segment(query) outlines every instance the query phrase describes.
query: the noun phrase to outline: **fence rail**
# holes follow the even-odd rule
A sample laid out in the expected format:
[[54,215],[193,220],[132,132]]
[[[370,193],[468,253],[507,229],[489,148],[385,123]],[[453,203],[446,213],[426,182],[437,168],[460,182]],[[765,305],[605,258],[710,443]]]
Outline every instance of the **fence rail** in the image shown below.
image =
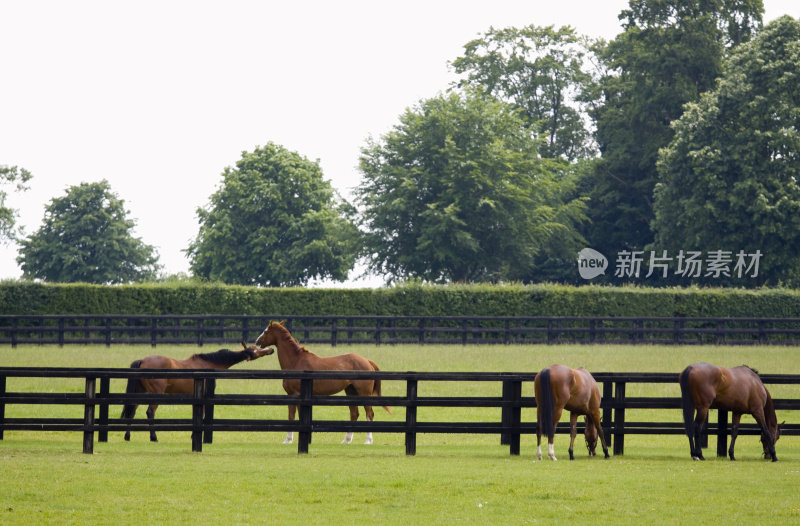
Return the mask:
[[286,320],[288,328],[304,343],[346,344],[526,344],[531,343],[724,344],[800,344],[800,318],[713,318],[691,317],[591,317],[389,316],[306,316],[284,315],[259,316],[215,315],[0,315],[0,345],[41,344],[103,344],[107,346],[115,344],[187,344],[202,345],[254,340],[270,320]]
[[[522,410],[536,407],[535,398],[522,396],[523,385],[532,385],[535,373],[454,373],[308,371],[164,370],[60,368],[24,368],[2,367],[0,371],[0,441],[4,431],[66,431],[83,432],[83,453],[92,453],[96,433],[98,442],[106,442],[109,432],[183,431],[192,433],[192,451],[202,451],[202,443],[212,443],[213,432],[251,432],[298,431],[298,453],[307,453],[313,432],[375,432],[404,433],[406,454],[415,455],[417,433],[471,433],[498,434],[513,456],[520,454],[520,435],[537,433],[532,411],[522,418]],[[631,384],[666,383],[677,383],[677,373],[602,373],[592,373],[602,388],[603,430],[616,455],[623,455],[625,434],[683,434],[682,421],[639,422],[626,419],[626,410],[647,408],[680,411],[679,397],[626,397],[626,387]],[[312,396],[313,381],[321,379],[376,379],[405,382],[405,395],[373,397]],[[261,380],[296,378],[301,380],[300,396],[276,395],[215,394],[208,380],[224,379]],[[312,407],[361,405],[405,407],[405,419],[401,421],[346,421],[314,420]],[[194,379],[194,391],[191,395],[110,393],[110,379],[159,378],[166,377]],[[427,397],[418,395],[419,384],[424,382],[493,382],[503,384],[501,397]],[[127,404],[192,405],[192,419],[155,419],[152,425],[143,419],[109,419],[109,406]],[[496,422],[455,422],[417,421],[417,410],[421,407],[486,407],[499,409]],[[299,406],[299,419],[294,421],[262,419],[220,419],[214,417],[214,407],[220,405],[255,406]],[[36,393],[7,391],[7,378],[68,378],[85,379],[84,393]],[[63,404],[84,406],[84,418],[6,418],[5,406],[16,404]],[[707,425],[707,433],[717,436],[717,454],[725,457],[729,432],[727,411],[718,411],[718,421]],[[766,385],[783,384],[800,385],[800,375],[765,374],[760,376]],[[800,410],[800,398],[775,398],[774,403],[778,411]],[[781,432],[785,435],[800,435],[800,423],[786,423]],[[755,424],[742,423],[740,434],[760,434]],[[556,430],[561,433],[568,432],[568,423],[562,422]]]

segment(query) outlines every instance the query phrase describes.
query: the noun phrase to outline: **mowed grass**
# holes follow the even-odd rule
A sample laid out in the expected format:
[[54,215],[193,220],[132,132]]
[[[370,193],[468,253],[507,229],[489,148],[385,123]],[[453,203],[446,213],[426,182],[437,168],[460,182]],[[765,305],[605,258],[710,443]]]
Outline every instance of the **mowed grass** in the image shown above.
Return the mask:
[[[568,435],[556,436],[557,462],[535,460],[536,436],[522,436],[521,455],[513,458],[495,435],[418,435],[416,457],[405,457],[402,434],[376,434],[373,446],[363,446],[363,434],[357,434],[352,445],[341,445],[342,434],[315,434],[308,455],[297,455],[296,445],[285,446],[279,433],[217,433],[201,453],[192,453],[188,433],[159,433],[159,443],[149,443],[146,433],[136,433],[128,444],[113,433],[108,443],[96,443],[94,456],[81,453],[81,433],[7,432],[0,446],[0,523],[131,524],[147,521],[174,524],[326,524],[367,522],[387,524],[521,524],[551,522],[672,523],[737,521],[800,523],[800,437],[782,437],[777,446],[780,463],[763,462],[757,436],[741,436],[737,442],[737,463],[714,458],[715,439],[711,438],[707,462],[692,462],[688,454],[688,441],[682,436],[626,436],[625,455],[606,460],[586,456],[580,437],[573,463],[567,460]],[[385,371],[536,371],[554,362],[598,372],[651,371],[677,373],[687,365],[700,360],[730,366],[746,363],[764,373],[800,373],[800,349],[785,347],[548,346],[309,346],[321,356],[354,351],[369,357]],[[21,346],[15,349],[0,346],[0,366],[125,367],[133,360],[155,352],[179,358],[216,349],[183,346],[53,347]],[[500,396],[499,384],[420,383],[420,395],[449,394]],[[418,420],[499,421],[498,410],[424,408]],[[8,391],[82,392],[82,380],[26,380],[9,378]],[[54,406],[6,406],[6,417],[44,415],[82,417],[82,407]],[[218,407],[218,417],[285,418],[285,407]],[[217,392],[282,393],[278,382],[220,381]],[[630,396],[679,396],[676,384],[628,385]],[[628,411],[628,420],[681,420],[677,410]],[[345,407],[315,408],[314,418],[347,419]],[[189,408],[161,406],[156,416],[188,418]],[[278,368],[275,355],[236,368]],[[404,395],[406,386],[402,382],[384,382],[384,395]],[[775,397],[800,397],[797,386],[770,388]],[[394,408],[391,415],[376,407],[376,419],[403,420],[403,408]],[[779,412],[779,420],[800,423],[800,414]],[[535,411],[525,410],[523,420],[535,421]],[[122,391],[122,381],[112,381],[112,391]],[[525,385],[523,395],[532,397],[532,386]]]

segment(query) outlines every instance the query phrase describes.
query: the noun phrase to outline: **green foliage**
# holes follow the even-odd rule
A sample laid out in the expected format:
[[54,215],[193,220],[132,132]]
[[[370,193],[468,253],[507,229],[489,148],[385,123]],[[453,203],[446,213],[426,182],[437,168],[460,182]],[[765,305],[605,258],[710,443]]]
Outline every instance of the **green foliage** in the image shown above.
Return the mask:
[[649,223],[653,220],[653,190],[657,181],[656,162],[659,148],[666,146],[672,138],[670,124],[681,116],[684,103],[697,100],[701,93],[714,87],[726,49],[746,41],[760,24],[763,8],[761,0],[715,0],[700,2],[693,0],[631,0],[629,9],[620,14],[625,30],[598,52],[608,70],[601,83],[604,102],[593,113],[597,128],[597,138],[602,155],[594,174],[589,213],[593,225],[587,237],[593,247],[605,253],[626,249],[640,250],[654,239]]
[[[8,194],[6,191],[0,190],[0,243],[5,243],[10,240],[15,240],[17,236],[16,223],[17,211],[5,205]],[[23,191],[27,190],[26,184],[32,177],[31,173],[25,169],[15,166],[0,165],[0,187],[6,184],[15,184],[16,191]]]
[[469,87],[512,104],[521,114],[535,133],[545,139],[539,153],[544,157],[561,158],[571,161],[591,156],[594,152],[591,136],[586,124],[588,120],[582,101],[590,90],[592,79],[585,66],[588,51],[586,43],[568,26],[556,29],[552,26],[542,27],[530,25],[522,28],[509,27],[497,30],[492,28],[480,38],[469,42],[464,47],[464,55],[453,61],[455,71],[466,76],[459,84],[463,87]]
[[129,219],[122,200],[112,192],[107,180],[96,183],[84,183],[68,188],[65,196],[53,199],[45,208],[45,214],[42,225],[38,230],[20,242],[20,254],[17,260],[22,269],[24,278],[58,282],[81,282],[107,284],[125,283],[153,279],[158,269],[156,250],[131,234],[136,222]]
[[518,316],[609,316],[800,317],[800,291],[785,289],[744,290],[740,289],[686,288],[657,289],[653,288],[516,284],[502,285],[479,284],[446,286],[412,284],[380,289],[340,289],[264,288],[214,284],[143,284],[116,286],[102,286],[86,284],[51,284],[9,281],[0,283],[0,314],[218,314],[274,316],[297,315]]
[[318,162],[313,162],[274,143],[270,143],[249,153],[244,151],[235,168],[227,167],[222,174],[223,180],[218,190],[211,196],[208,208],[197,210],[200,226],[199,233],[188,249],[192,273],[202,278],[234,284],[275,286],[284,285],[302,285],[315,278],[345,280],[357,257],[357,228],[346,216],[352,211],[343,203],[339,202],[329,182],[325,180]]
[[700,248],[705,247],[741,249],[750,254],[760,250],[764,256],[756,282],[762,284],[800,284],[800,191],[800,50],[800,22],[784,16],[768,25],[751,41],[736,48],[726,63],[723,74],[714,90],[704,94],[698,102],[688,105],[686,112],[674,125],[675,138],[662,152],[659,166],[660,182],[656,190],[654,229],[656,233],[655,245],[660,248]]
[[463,96],[455,94],[428,99],[403,114],[398,125],[378,142],[371,141],[362,151],[361,162],[363,181],[357,192],[366,231],[365,242],[371,270],[395,279],[417,278],[437,282],[487,281],[519,279],[531,269],[535,257],[545,251],[552,239],[571,240],[576,247],[579,239],[574,226],[583,219],[583,202],[576,199],[565,201],[565,194],[573,187],[567,169],[561,163],[539,159],[536,143],[509,106],[492,99],[468,93]]

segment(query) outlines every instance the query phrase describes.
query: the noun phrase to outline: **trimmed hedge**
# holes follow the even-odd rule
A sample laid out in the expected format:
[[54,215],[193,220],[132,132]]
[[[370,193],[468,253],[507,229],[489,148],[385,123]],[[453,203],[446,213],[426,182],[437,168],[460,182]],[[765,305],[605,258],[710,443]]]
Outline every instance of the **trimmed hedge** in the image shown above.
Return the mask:
[[0,282],[0,314],[221,314],[244,315],[348,315],[493,316],[610,316],[767,317],[771,318],[800,317],[800,291],[791,289],[649,288],[634,287],[572,286],[548,284],[526,285],[451,285],[443,286],[414,284],[375,289],[262,288],[211,284],[143,284],[116,286],[104,286],[85,284],[47,284],[18,281]]

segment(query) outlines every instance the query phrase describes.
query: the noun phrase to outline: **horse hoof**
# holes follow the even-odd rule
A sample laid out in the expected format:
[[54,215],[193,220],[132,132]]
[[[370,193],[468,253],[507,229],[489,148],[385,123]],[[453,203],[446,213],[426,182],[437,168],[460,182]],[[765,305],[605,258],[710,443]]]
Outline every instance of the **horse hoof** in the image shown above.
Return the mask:
[[554,461],[557,461],[557,459],[554,455],[550,455],[549,458]]
[[293,440],[291,440],[287,439],[283,441],[282,444],[292,444],[293,442]]
[[542,456],[541,454],[537,454],[537,460],[541,461],[542,460]]

